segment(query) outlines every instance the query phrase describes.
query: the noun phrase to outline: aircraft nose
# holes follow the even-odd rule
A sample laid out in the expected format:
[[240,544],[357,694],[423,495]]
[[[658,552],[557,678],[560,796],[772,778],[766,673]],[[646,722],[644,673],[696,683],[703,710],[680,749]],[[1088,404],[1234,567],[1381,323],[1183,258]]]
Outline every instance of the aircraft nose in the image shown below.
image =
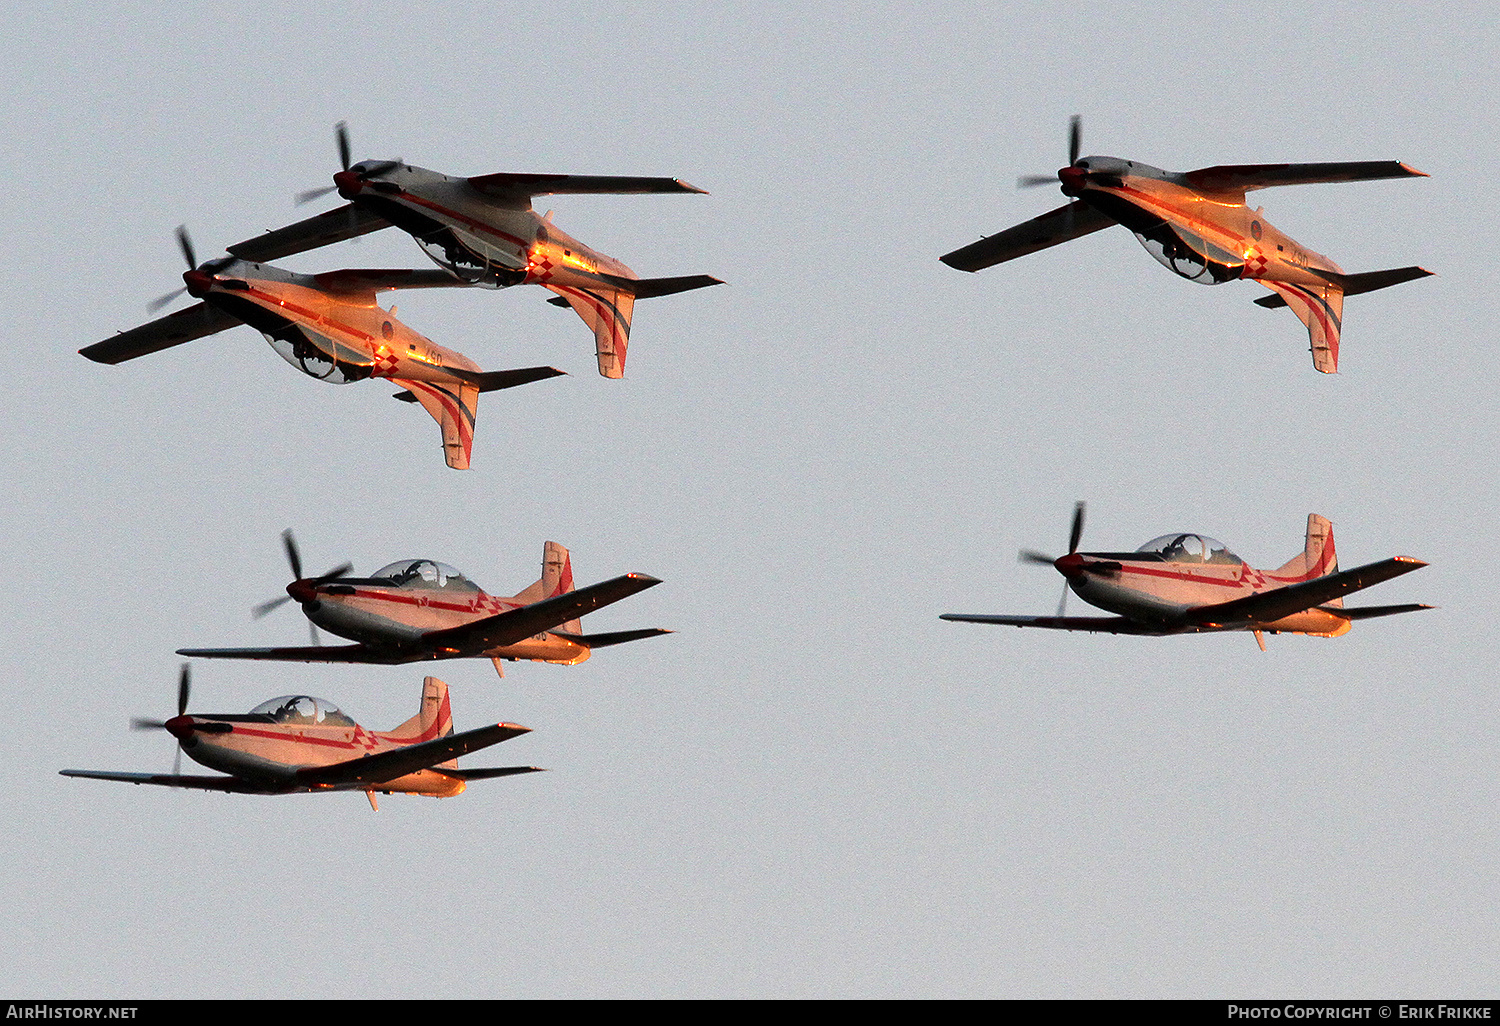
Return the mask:
[[201,298],[211,291],[214,283],[212,276],[198,269],[194,268],[183,273],[183,278],[188,293],[195,298]]
[[352,199],[361,192],[365,184],[364,180],[358,173],[348,170],[337,172],[333,177],[336,188],[342,198]]
[[1083,192],[1087,175],[1083,170],[1071,165],[1061,169],[1058,173],[1058,177],[1062,184],[1061,191],[1065,194],[1071,196],[1078,196]]
[[1061,573],[1069,579],[1084,576],[1084,557],[1076,552],[1072,552],[1055,560],[1053,565]]
[[166,720],[164,724],[165,729],[180,741],[185,741],[193,735],[194,729],[193,717],[186,715],[180,715]]
[[286,588],[286,592],[291,598],[304,605],[315,601],[317,597],[316,586],[313,580],[306,579],[300,579],[290,583]]

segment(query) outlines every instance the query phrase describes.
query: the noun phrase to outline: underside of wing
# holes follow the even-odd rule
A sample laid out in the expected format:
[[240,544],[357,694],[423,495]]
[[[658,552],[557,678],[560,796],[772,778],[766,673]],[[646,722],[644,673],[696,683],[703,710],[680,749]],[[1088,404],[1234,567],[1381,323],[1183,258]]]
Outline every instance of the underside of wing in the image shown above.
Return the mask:
[[1428,176],[1398,161],[1367,161],[1363,162],[1339,162],[1238,165],[1220,165],[1187,172],[1181,177],[1190,185],[1205,192],[1228,192],[1235,193],[1279,186],[1343,182]]
[[467,183],[478,191],[503,202],[524,201],[536,196],[564,194],[648,194],[681,193],[706,194],[703,190],[675,178],[661,177],[566,175],[562,174],[518,174],[504,172],[468,178]]
[[319,285],[329,292],[344,296],[372,296],[380,292],[401,289],[432,288],[463,288],[472,286],[448,271],[437,268],[421,269],[344,269],[320,273],[314,276]]
[[347,204],[327,212],[228,247],[228,252],[242,259],[259,263],[275,260],[356,237],[390,226],[386,219],[355,204]]
[[1064,206],[942,256],[941,261],[957,269],[972,272],[1078,238],[1116,224],[1113,219],[1080,201],[1074,201]]
[[992,614],[950,614],[941,614],[940,619],[952,621],[1091,632],[1137,635],[1156,636],[1174,632],[1133,621],[1121,616],[1105,617],[1019,616]]
[[192,649],[177,650],[177,654],[190,657],[235,659],[362,664],[393,664],[401,661],[398,657],[359,645],[315,646],[260,648]]
[[529,728],[509,723],[501,723],[326,766],[305,768],[297,772],[297,779],[308,784],[370,784],[384,782],[449,760],[529,732]]
[[[1419,569],[1428,564],[1408,556],[1399,556],[1360,567],[1331,574],[1304,582],[1215,605],[1199,607],[1188,612],[1186,619],[1188,624],[1211,628],[1237,625],[1266,624]],[[1350,619],[1357,618],[1341,610],[1332,610],[1334,614]]]
[[242,323],[239,319],[201,302],[192,306],[124,332],[78,351],[84,356],[96,362],[113,365],[219,332]]
[[162,774],[80,770],[68,769],[59,772],[64,776],[193,789],[218,791],[232,793],[267,794],[287,793],[298,788],[251,782],[236,777],[222,776]]
[[513,644],[546,631],[660,583],[659,579],[644,574],[632,573],[461,626],[428,633],[422,637],[422,645],[437,658],[478,655],[490,649]]

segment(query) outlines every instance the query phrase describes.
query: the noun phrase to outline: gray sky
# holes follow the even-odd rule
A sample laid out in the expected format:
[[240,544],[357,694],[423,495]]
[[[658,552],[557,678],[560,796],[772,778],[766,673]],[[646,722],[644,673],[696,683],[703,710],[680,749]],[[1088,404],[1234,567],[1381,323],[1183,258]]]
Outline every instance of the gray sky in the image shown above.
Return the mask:
[[[5,591],[11,740],[0,759],[3,989],[37,996],[1492,996],[1500,965],[1496,925],[1495,466],[1495,203],[1482,173],[1494,153],[1496,16],[1453,7],[1256,5],[1111,5],[1081,14],[1045,4],[814,4],[443,6],[59,7],[29,14],[0,40],[10,173],[0,200],[12,368],[1,495],[15,574]],[[111,369],[75,350],[146,319],[145,302],[180,283],[173,228],[187,222],[202,255],[303,214],[291,197],[330,181],[340,118],[359,157],[394,157],[453,174],[517,171],[679,175],[711,196],[554,197],[558,226],[648,276],[713,273],[729,285],[638,304],[625,380],[598,377],[586,328],[538,289],[398,294],[402,320],[490,369],[552,362],[572,375],[483,398],[469,473],[444,468],[433,421],[368,382],[337,389],[296,374],[248,327]],[[546,538],[569,545],[580,584],[639,569],[667,583],[587,619],[591,631],[667,625],[680,633],[599,653],[580,667],[443,663],[460,729],[504,718],[535,729],[472,762],[538,764],[552,772],[478,784],[453,801],[350,795],[250,798],[61,779],[60,767],[165,771],[172,745],[126,722],[171,710],[180,646],[302,643],[307,626],[292,607],[253,623],[248,611],[288,581],[277,534],[292,526],[310,568],[429,555],[508,595],[533,580]],[[1059,167],[1071,113],[1084,116],[1084,150],[1181,170],[1220,163],[1398,158],[1430,178],[1256,193],[1271,223],[1354,272],[1421,263],[1438,277],[1347,301],[1340,375],[1314,373],[1297,319],[1254,306],[1258,285],[1199,287],[1172,277],[1119,228],[973,276],[939,265],[937,255],[1059,204],[1054,190],[1016,191],[1015,176]],[[1308,512],[1330,517],[1344,566],[1410,553],[1433,565],[1369,593],[1369,602],[1431,602],[1440,610],[1364,623],[1342,638],[1115,638],[943,623],[939,612],[1050,612],[1062,581],[1014,558],[1021,546],[1061,552],[1078,498],[1090,501],[1084,547],[1129,548],[1174,528],[1218,536],[1255,566],[1276,567],[1299,549]],[[236,712],[288,691],[327,696],[368,727],[387,730],[416,711],[424,669],[216,663],[195,666],[195,708]],[[296,270],[428,264],[407,236],[386,232],[284,262]]]

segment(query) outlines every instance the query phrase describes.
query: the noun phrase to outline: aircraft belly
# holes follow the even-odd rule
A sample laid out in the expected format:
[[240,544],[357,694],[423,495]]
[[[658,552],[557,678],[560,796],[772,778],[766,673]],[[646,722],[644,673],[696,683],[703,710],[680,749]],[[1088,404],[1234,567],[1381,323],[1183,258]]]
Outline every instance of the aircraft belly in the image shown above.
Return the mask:
[[439,625],[434,617],[427,615],[411,615],[427,613],[416,606],[402,607],[402,620],[397,620],[359,605],[323,600],[311,619],[318,626],[343,638],[372,645],[397,646],[417,641],[425,631]]
[[259,781],[290,783],[296,768],[305,752],[291,742],[280,742],[232,734],[216,736],[211,742],[198,735],[194,740],[183,744],[183,750],[195,761],[209,768],[238,777]]
[[575,665],[587,660],[591,653],[590,648],[548,633],[540,638],[533,637],[518,643],[486,650],[483,655],[493,658],[547,662],[562,665]]

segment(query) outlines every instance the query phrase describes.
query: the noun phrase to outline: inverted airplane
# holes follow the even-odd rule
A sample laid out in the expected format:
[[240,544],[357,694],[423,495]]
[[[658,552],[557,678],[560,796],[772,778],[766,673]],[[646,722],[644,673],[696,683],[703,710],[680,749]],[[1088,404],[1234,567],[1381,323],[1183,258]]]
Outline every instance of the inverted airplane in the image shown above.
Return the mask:
[[183,274],[186,291],[201,302],[80,350],[83,356],[100,363],[117,364],[244,324],[259,330],[278,354],[304,374],[339,385],[366,379],[386,379],[403,388],[394,398],[419,404],[440,424],[446,463],[454,469],[469,469],[479,393],[505,389],[565,373],[553,367],[542,367],[486,372],[463,354],[441,347],[406,326],[374,302],[378,292],[399,289],[455,286],[453,277],[437,270],[339,270],[309,276],[230,256],[198,265],[185,229],[179,229],[178,239],[190,269]]
[[178,654],[192,657],[389,665],[454,658],[489,658],[503,677],[502,661],[528,660],[572,666],[588,659],[594,649],[672,632],[659,628],[584,635],[579,617],[661,583],[657,578],[634,572],[575,591],[568,549],[551,541],[545,543],[541,578],[512,598],[493,597],[451,566],[426,559],[406,559],[391,563],[365,578],[347,577],[348,563],[315,578],[303,577],[299,552],[289,530],[283,537],[294,579],[286,588],[287,596],[260,605],[257,616],[293,599],[314,626],[354,641],[354,645],[178,650]]
[[229,252],[249,261],[271,261],[395,225],[412,236],[433,261],[464,283],[496,289],[522,284],[538,284],[556,294],[549,302],[574,309],[594,333],[599,374],[609,378],[622,378],[635,299],[673,294],[722,283],[707,274],[643,280],[624,264],[577,241],[531,209],[536,196],[571,194],[707,193],[675,178],[498,173],[467,178],[450,176],[394,160],[368,160],[351,165],[347,131],[342,121],[336,129],[341,166],[332,187],[302,194],[302,201],[336,191],[349,203],[325,213],[229,247]]
[[[1431,608],[1422,603],[1348,608],[1342,597],[1428,565],[1409,556],[1398,556],[1349,570],[1339,571],[1330,521],[1316,514],[1309,514],[1304,551],[1274,571],[1254,570],[1217,540],[1196,534],[1174,533],[1152,539],[1133,552],[1079,552],[1085,505],[1079,502],[1075,510],[1068,553],[1058,558],[1023,550],[1021,561],[1054,566],[1067,582],[1056,616],[1021,616],[990,614],[941,614],[945,620],[1067,630],[1155,636],[1205,632],[1249,631],[1264,651],[1264,634],[1290,633],[1334,638],[1349,631],[1353,621]],[[1115,616],[1065,616],[1066,588]]]
[[1248,191],[1277,186],[1427,176],[1398,161],[1213,166],[1179,174],[1109,155],[1080,157],[1080,126],[1076,116],[1071,123],[1068,165],[1052,176],[1026,176],[1019,180],[1022,187],[1058,182],[1069,203],[1031,220],[944,255],[941,261],[958,269],[973,272],[1119,224],[1124,225],[1159,262],[1187,280],[1209,285],[1240,279],[1257,281],[1274,293],[1254,302],[1269,309],[1288,305],[1308,329],[1314,368],[1325,373],[1337,372],[1344,297],[1377,290],[1432,274],[1418,266],[1348,275],[1327,257],[1306,249],[1268,223],[1260,207],[1252,211],[1245,202]]
[[[323,791],[364,791],[373,809],[378,810],[376,794],[406,793],[447,798],[463,793],[469,781],[536,772],[533,766],[458,769],[456,758],[527,733],[530,728],[503,722],[455,734],[446,682],[427,676],[418,714],[389,732],[375,732],[361,727],[329,701],[304,695],[279,696],[259,705],[246,714],[187,714],[190,683],[186,664],[179,680],[177,716],[166,720],[134,719],[134,729],[165,729],[179,742],[172,774],[65,769],[59,772],[66,776],[245,794],[281,794]],[[221,775],[185,775],[180,772],[180,756],[185,750],[190,758]]]

